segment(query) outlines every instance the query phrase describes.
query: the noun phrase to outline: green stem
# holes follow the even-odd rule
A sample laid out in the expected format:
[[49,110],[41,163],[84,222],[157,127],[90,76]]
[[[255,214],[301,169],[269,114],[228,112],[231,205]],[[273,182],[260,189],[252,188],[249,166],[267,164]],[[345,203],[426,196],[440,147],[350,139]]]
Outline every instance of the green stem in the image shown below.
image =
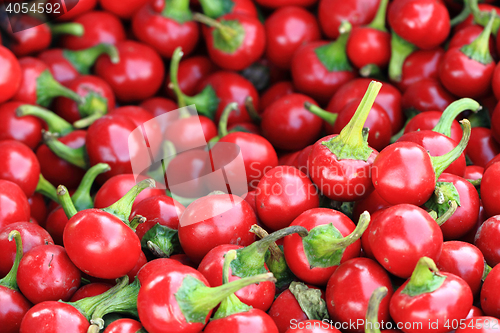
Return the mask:
[[[223,300],[220,305],[218,309],[214,315],[213,319],[219,319],[227,317],[233,314],[249,311],[252,307],[247,305],[243,303],[238,299],[234,293]],[[229,271],[231,262],[235,259],[237,255],[235,250],[230,250],[225,256],[223,267],[223,285],[229,283]]]
[[69,23],[50,24],[50,29],[53,35],[59,35],[63,34],[75,36],[79,37],[83,36],[85,31],[83,25],[79,23],[71,22],[67,22]]
[[264,266],[265,262],[266,254],[271,244],[280,239],[286,236],[297,233],[302,237],[306,237],[308,234],[307,229],[301,226],[289,226],[289,227],[276,231],[266,237],[247,246],[237,250],[238,257],[231,263],[232,273],[234,276],[245,277],[263,273],[266,271]]
[[58,202],[57,192],[54,186],[44,178],[42,174],[39,175],[39,180],[35,191],[56,202]]
[[491,272],[492,268],[493,267],[491,267],[485,263],[484,271],[483,272],[482,280],[484,283],[484,281],[490,272]]
[[305,102],[304,104],[304,108],[308,110],[310,112],[319,117],[327,123],[331,125],[332,126],[334,125],[337,118],[338,118],[338,114],[329,112],[321,108],[320,107],[309,102]]
[[182,49],[181,47],[177,47],[174,52],[171,59],[170,68],[170,84],[172,89],[176,95],[179,108],[185,107],[187,105],[184,99],[185,95],[181,90],[178,83],[178,71],[179,65],[183,55]]
[[492,63],[493,59],[490,53],[489,46],[489,42],[493,24],[496,16],[496,12],[492,9],[488,23],[485,28],[481,33],[474,41],[467,45],[463,46],[460,50],[468,57],[482,64],[486,65]]
[[56,81],[48,69],[43,71],[36,80],[36,84],[37,104],[43,107],[48,107],[51,103],[54,98],[62,96],[70,99],[80,104],[83,100],[82,97],[75,92]]
[[382,31],[387,32],[387,30],[385,26],[386,22],[386,13],[388,4],[388,0],[381,0],[379,6],[379,7],[375,16],[371,23],[367,26],[369,27],[378,30]]
[[450,23],[451,27],[453,27],[463,22],[471,13],[470,7],[466,4],[467,0],[465,0],[464,3],[464,5],[461,12],[456,16],[452,19],[451,18]]
[[118,290],[109,297],[100,302],[95,309],[92,314],[91,324],[96,325],[102,330],[104,327],[104,320],[102,319],[106,314],[113,313],[117,313],[129,315],[136,317],[138,317],[137,306],[137,299],[140,288],[140,281],[136,278],[132,283],[128,284],[128,277],[126,278],[127,284]]
[[152,179],[145,179],[137,184],[130,190],[121,198],[116,202],[110,206],[102,209],[104,211],[116,216],[117,217],[130,227],[129,218],[132,208],[133,203],[136,198],[144,189],[149,188],[155,188],[155,181]]
[[417,49],[416,46],[408,42],[399,36],[393,31],[391,37],[391,56],[389,64],[389,75],[390,79],[396,82],[401,81],[403,65],[407,57]]
[[232,282],[216,287],[208,287],[202,282],[188,274],[184,279],[181,286],[178,290],[175,295],[178,305],[185,317],[187,322],[191,322],[206,323],[206,318],[211,310],[230,295],[243,288],[250,285],[267,281],[276,282],[272,273],[267,273],[231,281]]
[[61,136],[64,136],[74,130],[73,126],[65,120],[57,115],[53,112],[43,108],[31,105],[26,104],[17,108],[16,112],[16,116],[20,117],[28,115],[34,116],[43,120],[48,126],[48,130],[52,133],[56,133]]
[[235,3],[231,0],[199,0],[204,14],[209,17],[215,19],[225,14],[230,13]]
[[16,230],[11,230],[8,236],[9,242],[15,239],[16,249],[16,254],[15,259],[13,265],[7,275],[0,280],[0,285],[13,290],[18,290],[17,279],[17,274],[20,261],[24,254],[22,244],[22,240],[20,232]]
[[[269,249],[268,248],[270,254],[266,261],[268,268],[273,274],[277,280],[276,285],[277,289],[283,288],[287,286],[295,279],[295,275],[291,271],[288,266],[285,259],[284,254],[280,247],[274,242],[270,244]],[[253,225],[250,231],[262,239],[270,235],[264,229],[257,225]]]
[[94,181],[98,175],[99,175],[112,169],[110,167],[107,163],[99,163],[90,168],[85,174],[80,183],[78,187],[71,197],[71,199],[74,204],[75,208],[79,211],[86,209],[93,208],[94,206],[93,200],[91,194],[90,196],[90,191]]
[[387,287],[381,286],[374,291],[370,297],[366,314],[365,321],[366,322],[365,327],[365,333],[380,333],[380,325],[378,321],[379,306],[383,298],[387,295],[388,291]]
[[135,215],[133,219],[130,222],[131,227],[132,229],[136,229],[139,225],[146,222],[147,220],[146,218],[140,215]]
[[250,96],[246,96],[244,104],[246,109],[249,115],[253,122],[258,123],[260,123],[261,119],[261,117],[260,115],[255,108],[253,98]]
[[186,22],[192,20],[192,14],[189,8],[189,0],[166,0],[164,9],[162,13],[162,16],[170,18],[176,21],[181,24]]
[[232,102],[227,105],[223,111],[220,118],[218,126],[218,135],[220,139],[228,134],[227,124],[228,125],[229,116],[232,111],[235,111],[240,112],[238,105],[236,102]]
[[126,289],[129,284],[129,280],[127,275],[126,275],[119,279],[118,278],[116,285],[115,285],[104,293],[94,296],[84,298],[75,302],[63,302],[73,306],[80,311],[80,313],[86,317],[90,321],[95,310],[106,300],[113,297],[113,296],[121,291],[121,290]]
[[355,242],[360,238],[367,228],[370,222],[370,214],[366,211],[361,214],[355,230],[352,233],[345,237],[331,224],[321,225],[316,227],[309,231],[309,235],[302,240],[305,253],[311,267],[322,267],[324,268],[339,265],[341,259],[346,247],[347,247]]
[[459,114],[466,110],[470,110],[476,113],[483,108],[479,103],[472,99],[468,98],[463,98],[452,103],[443,111],[442,115],[439,120],[439,121],[433,129],[433,131],[438,132],[451,138],[451,127],[453,122]]
[[192,18],[196,21],[218,30],[218,31],[222,37],[226,42],[230,42],[232,39],[236,37],[237,33],[237,31],[231,27],[218,21],[211,18],[200,13],[194,13]]
[[[178,232],[176,229],[172,229],[166,226],[157,223],[145,233],[141,240],[141,246],[143,250],[147,250],[151,252],[155,257],[166,258],[170,257],[173,253],[178,253],[181,249],[178,236]],[[131,223],[132,228],[136,227],[139,224],[134,224],[134,219]],[[145,217],[144,220],[140,219],[135,223],[141,223],[145,222]],[[140,216],[137,215],[133,218],[135,219]]]
[[73,123],[74,128],[78,129],[87,128],[97,120],[104,116],[107,113],[105,112],[98,111],[86,117],[78,120]]
[[57,189],[57,196],[58,194],[59,201],[68,219],[69,219],[73,216],[78,212],[71,198],[67,189],[64,185],[59,185]]
[[74,51],[68,50],[64,50],[63,53],[64,57],[69,61],[80,74],[88,75],[92,66],[93,66],[96,60],[103,54],[107,54],[110,58],[111,61],[114,65],[120,61],[118,51],[114,45],[102,43],[95,46],[82,50]]
[[[468,6],[474,18],[474,22],[485,27],[488,23],[490,19],[490,12],[485,11],[481,11],[478,6],[478,1],[476,0],[465,0],[466,5]],[[497,35],[500,25],[500,18],[497,16],[493,22],[492,31],[495,36]]]
[[470,122],[466,119],[462,119],[461,123],[463,127],[463,135],[461,140],[457,146],[449,152],[443,155],[439,156],[431,156],[432,163],[436,176],[436,181],[444,170],[454,161],[460,156],[467,146],[470,138],[471,132],[471,127]]
[[369,146],[363,133],[363,128],[369,113],[382,86],[381,82],[371,81],[366,92],[355,113],[347,125],[342,130],[339,135],[333,138],[328,141],[322,142],[337,158],[338,160],[347,159],[363,160],[367,161],[373,151]]
[[436,223],[440,226],[442,225],[454,214],[458,207],[457,202],[455,201],[450,200],[448,203],[449,205],[449,209],[442,215],[436,219]]
[[337,40],[333,42],[323,46],[317,47],[315,51],[317,57],[327,70],[331,72],[338,71],[351,71],[352,67],[347,56],[346,50],[346,46],[350,32],[352,28],[351,24],[347,21],[345,21],[341,24],[340,29],[341,33]]
[[413,272],[409,281],[401,293],[409,295],[411,297],[419,295],[425,293],[430,293],[438,289],[444,282],[447,276],[440,275],[437,267],[434,261],[430,258],[426,257],[422,257],[418,262]]
[[87,153],[85,145],[79,148],[71,148],[66,145],[57,139],[56,135],[50,132],[43,131],[43,141],[52,152],[57,156],[63,160],[74,165],[83,169],[89,169],[89,163],[87,157]]
[[107,113],[108,109],[108,100],[99,93],[94,91],[89,91],[83,98],[83,102],[78,107],[79,112],[82,118],[91,116],[96,113],[103,115]]
[[289,290],[294,296],[303,312],[306,314],[308,319],[313,320],[321,320],[328,319],[328,312],[325,300],[322,297],[322,293],[320,289],[309,288],[308,286],[303,283],[293,281],[290,285]]

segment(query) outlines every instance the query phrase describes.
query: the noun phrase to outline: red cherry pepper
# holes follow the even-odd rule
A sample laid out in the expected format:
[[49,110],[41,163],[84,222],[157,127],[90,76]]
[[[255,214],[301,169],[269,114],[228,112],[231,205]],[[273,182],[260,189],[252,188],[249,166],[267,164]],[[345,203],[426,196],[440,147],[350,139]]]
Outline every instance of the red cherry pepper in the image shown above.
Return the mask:
[[30,207],[26,196],[21,188],[17,184],[7,180],[0,179],[0,206],[2,209],[0,212],[0,229],[9,224],[16,222],[30,221]]
[[143,249],[148,249],[151,253],[157,257],[169,257],[174,253],[180,249],[177,231],[180,217],[185,209],[179,202],[165,195],[158,195],[141,201],[133,210],[129,219],[131,222],[136,216],[146,218],[146,222],[139,224],[136,229],[136,233],[141,242]]
[[270,105],[277,100],[286,95],[291,94],[295,92],[292,82],[288,81],[281,81],[274,84],[262,93],[260,103],[261,110],[264,110]]
[[[307,320],[322,320],[328,317],[328,313],[326,307],[326,303],[324,299],[324,292],[314,286],[308,286],[302,283],[293,281],[288,288],[284,291],[276,298],[268,312],[271,317],[274,321],[280,333],[285,333],[294,323],[298,323]],[[307,300],[311,300],[310,304]]]
[[[497,265],[489,272],[484,281],[481,291],[480,299],[481,301],[481,308],[486,316],[493,316],[496,318],[498,318],[500,314],[499,307],[499,301],[497,297],[495,297],[498,289],[496,289],[500,280],[500,276],[499,272],[500,270],[500,266]],[[498,325],[498,319],[493,320],[493,324]]]
[[350,24],[347,22],[341,27],[342,33],[336,41],[330,43],[323,41],[315,41],[302,46],[296,50],[292,59],[291,66],[291,72],[294,85],[299,92],[305,93],[321,103],[326,103],[331,97],[342,85],[355,78],[356,75],[347,57],[346,50],[346,45],[351,28]]
[[40,143],[42,136],[41,134],[43,126],[40,120],[33,116],[28,116],[20,118],[16,116],[16,110],[25,103],[17,102],[8,102],[0,105],[0,140],[15,140],[24,144],[34,150]]
[[419,332],[423,330],[439,332],[449,332],[452,327],[454,321],[460,321],[466,317],[472,306],[473,296],[469,286],[463,279],[452,274],[443,272],[438,270],[434,262],[429,257],[422,257],[417,264],[411,276],[394,294],[391,299],[390,306],[390,310],[391,316],[395,322],[404,327],[402,331],[406,333]]
[[444,173],[438,178],[438,182],[445,182],[453,184],[457,191],[459,196],[459,200],[457,203],[459,206],[452,216],[447,219],[444,224],[441,224],[441,228],[443,232],[444,239],[448,240],[453,239],[458,239],[464,236],[473,229],[476,224],[480,206],[479,197],[476,188],[467,180],[461,177],[452,174]]
[[28,197],[28,201],[30,206],[31,218],[31,220],[36,220],[37,224],[41,226],[44,226],[46,221],[47,215],[48,214],[44,196],[40,193],[35,193],[34,195],[29,198]]
[[485,269],[485,264],[484,257],[480,250],[476,247],[474,245],[458,241],[449,241],[443,243],[443,246],[441,254],[436,262],[436,264],[440,271],[451,273],[462,278],[463,280],[467,282],[474,296],[478,295],[481,286],[481,282]]
[[113,287],[113,285],[105,283],[95,282],[94,283],[90,283],[82,286],[74,293],[70,300],[70,302],[75,302],[84,298],[89,297],[100,295],[108,290]]
[[10,47],[12,51],[17,57],[21,57],[35,54],[48,48],[52,41],[52,36],[51,29],[41,19],[28,15],[16,15],[10,22],[13,30],[16,31],[14,41]]
[[[80,105],[70,98],[64,97],[58,97],[54,102],[54,111],[64,119],[71,123],[74,123],[83,118],[94,116],[94,117],[101,116],[107,112],[112,111],[115,107],[115,96],[109,84],[99,77],[90,75],[83,75],[85,76],[80,76],[67,84],[67,87],[83,98],[85,99],[89,99],[89,105]],[[78,127],[78,124],[73,124],[77,127]]]
[[[426,256],[437,260],[441,252],[443,241],[443,235],[436,221],[425,211],[417,206],[405,204],[390,206],[372,219],[368,232],[368,242],[371,250],[374,256],[381,265],[392,274],[403,278],[407,278],[411,276],[413,269],[421,257]],[[412,237],[418,233],[419,237]]]
[[372,164],[378,153],[366,143],[366,133],[363,129],[364,124],[382,84],[378,82],[372,81],[369,86],[354,115],[349,122],[342,130],[339,135],[332,135],[321,139],[314,144],[309,155],[309,175],[313,181],[324,195],[333,200],[346,201],[355,201],[367,196],[373,189],[371,182]]
[[[379,151],[386,147],[390,143],[392,131],[390,118],[385,110],[375,102],[371,108],[364,124],[364,127],[369,129],[367,142],[371,148],[372,146],[375,150]],[[354,99],[343,107],[338,114],[338,115],[334,122],[333,126],[325,121],[325,130],[330,134],[339,134],[342,130],[349,122],[353,117],[359,104],[362,99]]]
[[260,58],[265,51],[266,39],[265,30],[263,24],[255,17],[237,13],[232,13],[221,16],[217,21],[215,21],[198,13],[194,15],[194,19],[210,26],[204,32],[205,39],[209,56],[214,63],[220,67],[227,70],[242,70],[249,66]]
[[189,8],[189,0],[166,0],[161,10],[153,8],[154,3],[147,3],[138,10],[134,15],[132,19],[132,29],[137,39],[152,47],[164,58],[171,58],[175,49],[181,46],[186,55],[192,53],[198,42],[199,38],[199,28],[197,23],[192,20],[192,14]]
[[[234,176],[242,171],[237,164],[231,168],[231,162],[240,152],[244,164],[247,184],[249,189],[256,189],[261,178],[265,175],[267,171],[278,165],[278,158],[275,150],[273,146],[268,140],[257,134],[242,132],[235,132],[229,133],[225,127],[226,123],[231,111],[236,108],[236,104],[233,103],[228,105],[221,118],[219,125],[219,139],[217,143],[210,148],[210,156],[211,162],[206,162],[206,172],[212,172],[218,169],[224,168],[225,172]],[[222,191],[227,189],[218,189]]]
[[319,207],[319,194],[310,179],[301,171],[291,166],[278,166],[267,171],[260,181],[256,189],[256,203],[257,215],[264,225],[271,230],[278,230],[287,227],[302,213],[310,209]]
[[8,49],[6,47],[0,46],[0,103],[6,102],[13,97],[16,93],[21,84],[22,76],[21,66],[20,66],[19,62],[12,52]]
[[404,0],[392,3],[388,10],[388,21],[391,28],[398,36],[422,49],[428,50],[437,47],[445,41],[450,31],[450,18],[446,6],[438,0]]
[[337,211],[324,208],[314,208],[303,213],[292,222],[291,226],[303,226],[309,231],[309,235],[301,239],[298,235],[293,235],[285,237],[283,246],[286,261],[291,271],[302,281],[320,286],[326,285],[330,277],[340,264],[352,258],[359,256],[361,248],[359,239],[368,225],[370,219],[367,213],[362,215],[357,226],[345,215]]
[[285,69],[289,69],[291,64],[292,58],[296,50],[303,44],[321,39],[321,32],[316,19],[310,12],[302,8],[294,6],[287,6],[278,9],[267,18],[265,22],[266,38],[267,43],[266,48],[266,58],[277,67]]
[[[403,125],[403,114],[401,111],[401,94],[398,89],[388,83],[384,83],[377,96],[375,102],[384,108],[388,115],[391,121],[393,134],[397,133]],[[339,113],[343,107],[354,99],[362,98],[372,80],[365,78],[358,78],[360,79],[355,79],[343,85],[331,99],[327,106],[326,110],[333,113]]]
[[488,24],[482,33],[471,43],[459,48],[450,48],[443,57],[440,67],[439,76],[440,80],[447,90],[456,95],[462,97],[470,97],[475,98],[487,95],[490,90],[495,64],[489,50],[489,42],[494,16],[492,15]]
[[302,149],[316,141],[322,128],[322,122],[321,118],[307,111],[304,106],[304,102],[317,105],[315,101],[306,95],[294,93],[281,97],[267,107],[262,114],[260,126],[263,136],[275,147],[279,149],[290,150],[297,150]]
[[110,12],[104,11],[88,11],[71,21],[82,25],[84,32],[81,36],[65,35],[61,38],[60,42],[63,47],[72,50],[80,50],[92,47],[102,43],[110,44],[114,45],[118,42],[125,40],[126,37],[124,28],[122,23],[117,16]]
[[385,27],[386,15],[388,0],[381,0],[379,6],[378,10],[374,18],[368,26],[354,26],[350,34],[346,47],[346,51],[349,59],[355,67],[359,68],[362,75],[367,76],[373,71],[379,68],[385,68],[389,62],[391,54],[391,39],[390,35]]
[[449,165],[460,156],[467,145],[470,135],[470,123],[465,118],[462,122],[464,129],[463,137],[458,145],[446,154],[439,156],[430,156],[428,152],[421,146],[412,142],[399,142],[391,145],[382,150],[373,163],[373,170],[372,181],[375,189],[383,199],[392,204],[408,203],[417,205],[421,205],[430,198],[436,186],[436,180]]
[[[85,145],[87,132],[82,130],[76,130],[58,139],[46,132],[44,135],[45,144],[40,145],[36,151],[36,155],[39,161],[41,173],[52,185],[57,186],[62,184],[71,189],[76,188],[85,174],[85,169],[88,167],[87,162],[81,162],[73,156],[65,154],[66,150],[63,148],[68,147],[72,150],[83,150]],[[65,146],[62,146],[54,141],[58,141]]]
[[79,288],[81,275],[80,271],[71,261],[62,246],[54,245],[43,245],[32,249],[25,253],[19,264],[17,276],[17,282],[20,290],[27,299],[34,304],[46,301],[54,301],[58,300],[69,301],[74,292]]
[[[426,111],[418,114],[409,120],[405,126],[404,131],[405,135],[406,133],[415,132],[421,130],[431,130],[435,128],[440,121],[444,113],[440,111]],[[450,135],[445,134],[455,141],[459,142],[462,136],[462,130],[458,121],[452,119],[450,130]],[[450,116],[451,119],[454,116]]]
[[0,305],[2,308],[2,312],[0,312],[0,318],[2,321],[2,330],[8,333],[15,333],[19,332],[21,321],[32,305],[22,294],[19,290],[17,284],[16,279],[19,263],[23,255],[23,247],[20,233],[15,230],[9,231],[8,238],[9,242],[15,239],[16,254],[14,264],[6,276],[0,280]]
[[46,63],[50,70],[56,81],[63,84],[73,80],[82,74],[89,74],[91,66],[92,67],[100,55],[106,53],[112,58],[112,62],[115,63],[119,61],[116,48],[114,46],[106,44],[99,44],[87,49],[76,51],[61,49],[50,49],[43,52],[38,55],[38,59],[39,59]]
[[138,321],[133,319],[125,318],[124,318],[116,320],[107,326],[103,333],[135,333],[139,332],[143,328],[142,324]]
[[[135,226],[128,221],[134,199],[143,189],[154,186],[154,180],[148,179],[135,186],[119,201],[104,209],[87,209],[77,212],[64,186],[58,186],[58,195],[69,220],[64,229],[63,239],[68,255],[75,265],[83,272],[95,277],[107,279],[113,279],[127,274],[131,269],[135,267],[142,251],[140,241],[134,231]],[[109,230],[114,230],[110,234]]]
[[129,40],[116,43],[116,46],[120,58],[119,63],[108,57],[101,57],[97,60],[95,68],[95,73],[106,81],[112,88],[118,101],[125,102],[139,101],[153,96],[158,90],[163,82],[164,74],[164,65],[161,58],[157,52],[149,46]]
[[380,0],[368,0],[370,1],[355,0],[347,2],[340,0],[320,0],[318,8],[318,20],[321,26],[323,33],[329,38],[333,39],[339,37],[339,28],[342,22],[346,21],[350,22],[353,26],[367,25],[375,17]]
[[405,60],[402,67],[401,77],[398,83],[397,81],[396,83],[399,89],[403,92],[411,85],[423,79],[427,79],[428,78],[438,80],[439,66],[445,51],[441,48],[436,48],[431,50],[417,50],[409,55]]
[[[194,56],[181,61],[180,61],[178,69],[178,75],[177,79],[180,91],[189,96],[197,94],[198,87],[204,79],[214,72],[217,68],[207,56]],[[171,82],[170,77],[167,77],[165,84],[166,91],[170,98],[175,98],[175,93],[171,86]]]
[[[121,175],[116,175],[110,178],[100,187],[95,196],[94,207],[97,208],[105,208],[115,203],[137,184],[135,183],[144,179],[140,177],[136,178],[133,174],[119,174]],[[132,209],[135,209],[140,202],[144,199],[164,194],[164,190],[157,188],[145,188],[135,199],[133,202]]]
[[0,166],[0,178],[6,180],[16,183],[24,192],[27,198],[28,197],[32,196],[38,184],[40,172],[40,165],[36,156],[29,147],[20,142],[12,140],[7,140],[3,141],[0,141],[0,153],[3,158],[3,162]]
[[25,253],[35,247],[42,245],[55,244],[47,231],[41,227],[32,223],[26,222],[17,222],[6,225],[0,231],[0,249],[3,254],[0,258],[0,276],[3,277],[9,272],[15,260],[16,254],[16,247],[15,243],[8,240],[11,231],[16,230],[20,233],[22,241],[22,252]]
[[[255,240],[255,236],[249,232],[252,225],[258,222],[250,205],[242,199],[234,195],[226,194],[213,194],[200,198],[188,206],[182,215],[179,224],[179,240],[184,251],[194,263],[200,262],[207,253],[213,248],[218,245],[225,244],[233,244],[242,246],[246,246],[250,244]],[[216,235],[216,237],[207,237],[207,235]]]
[[500,222],[498,216],[492,216],[483,223],[478,230],[476,234],[474,242],[475,244],[483,254],[487,263],[493,267],[497,265],[500,261],[500,249],[498,245],[498,241],[500,234]]
[[[483,31],[485,29],[478,25],[474,25],[461,29],[454,34],[449,42],[448,49],[456,48],[460,48],[466,45],[471,43],[478,38]],[[498,59],[494,38],[490,35],[489,44],[489,51],[493,59]]]
[[[340,265],[330,278],[326,288],[326,301],[330,318],[336,322],[358,323],[364,320],[366,315],[372,293],[377,289],[381,287],[387,288],[388,292],[388,297],[384,298],[380,304],[377,314],[379,323],[388,321],[390,317],[389,314],[389,302],[393,292],[390,278],[384,269],[373,260],[366,258],[353,258]],[[365,333],[365,325],[357,325],[353,330],[350,325],[346,332],[354,332]]]
[[176,94],[179,107],[183,107],[192,104],[194,104],[198,113],[214,120],[218,123],[223,111],[228,104],[234,102],[238,103],[239,114],[231,113],[228,122],[228,126],[235,123],[251,121],[245,106],[245,101],[249,95],[253,100],[255,109],[259,109],[259,96],[253,84],[237,73],[225,71],[219,71],[210,75],[200,83],[198,89],[199,93],[194,96],[188,96],[181,91],[177,82],[178,72],[178,64],[183,54],[180,48],[177,48],[172,58],[170,69],[170,76],[172,88]]
[[474,127],[471,132],[471,136],[468,147],[474,147],[474,149],[467,149],[466,152],[467,157],[471,160],[473,164],[480,166],[485,167],[500,153],[500,145],[494,138],[490,129],[483,127]]
[[457,99],[443,87],[440,82],[434,79],[423,79],[414,83],[408,87],[403,95],[401,102],[401,106],[403,110],[416,110],[417,112],[432,111],[436,110],[440,111],[444,111],[447,106]]

